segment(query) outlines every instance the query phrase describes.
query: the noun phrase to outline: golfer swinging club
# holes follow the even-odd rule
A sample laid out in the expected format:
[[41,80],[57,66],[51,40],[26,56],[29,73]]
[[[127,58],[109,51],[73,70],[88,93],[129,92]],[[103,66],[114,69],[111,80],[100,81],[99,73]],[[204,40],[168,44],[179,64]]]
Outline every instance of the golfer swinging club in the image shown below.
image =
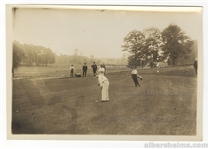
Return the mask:
[[137,76],[138,77],[142,80],[142,77],[138,75],[137,74],[137,69],[135,68],[133,68],[131,75],[133,80],[135,84],[135,87],[140,86],[138,82]]
[[104,102],[109,100],[109,92],[108,94],[109,86],[109,82],[107,78],[103,75],[102,76],[101,74],[96,76],[98,79],[98,85],[101,87],[102,97],[101,101]]

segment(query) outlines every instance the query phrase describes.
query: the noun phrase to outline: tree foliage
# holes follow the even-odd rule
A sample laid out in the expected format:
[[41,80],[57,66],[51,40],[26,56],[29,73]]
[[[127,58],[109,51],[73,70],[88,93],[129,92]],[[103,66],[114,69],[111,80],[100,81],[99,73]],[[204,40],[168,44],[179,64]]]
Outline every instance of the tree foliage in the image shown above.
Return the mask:
[[193,44],[193,42],[190,38],[190,37],[185,34],[180,28],[179,26],[172,24],[171,23],[168,27],[163,30],[162,35],[163,40],[164,44],[163,48],[162,49],[164,57],[170,57],[173,62],[173,65],[175,65],[175,62],[178,57],[184,57],[186,58],[188,53],[191,51],[190,49]]
[[155,63],[157,62],[159,57],[160,57],[160,52],[162,48],[163,44],[162,38],[161,35],[161,31],[159,29],[155,28],[152,27],[152,28],[145,29],[143,32],[143,33],[145,36],[145,43],[146,47],[145,54],[147,58],[147,62],[152,63],[150,62]]
[[173,60],[173,64],[175,64],[175,60],[179,57],[187,57],[187,52],[188,54],[193,43],[193,42],[185,33],[181,31],[180,27],[171,24],[161,32],[158,28],[151,27],[151,28],[144,29],[143,32],[136,30],[134,30],[128,33],[124,39],[124,45],[122,45],[123,50],[121,51],[128,51],[130,54],[129,58],[128,56],[128,61],[129,65],[134,66],[144,65],[148,65],[148,64],[152,66],[159,61],[161,61],[169,57]]
[[15,41],[13,43],[13,66],[14,64],[16,68],[20,63],[23,65],[29,66],[33,65],[40,66],[38,65],[45,66],[55,63],[55,55],[52,51],[51,49],[43,47],[44,46],[37,46],[30,44],[20,44],[19,42]]
[[145,45],[145,37],[143,33],[140,31],[134,30],[130,32],[129,32],[127,36],[124,39],[125,44],[123,46],[122,44],[123,51],[128,51],[131,55],[128,59],[129,64],[132,64],[132,66],[134,65],[138,65],[140,61],[141,60],[139,59],[144,57]]
[[149,29],[145,29],[143,32],[135,30],[131,31],[124,39],[125,44],[122,46],[123,50],[123,51],[127,51],[131,54],[128,59],[129,65],[133,66],[144,65],[151,62],[156,62],[158,57],[159,57],[159,50],[161,49],[162,43],[161,33],[159,29],[155,28],[147,28]]
[[26,57],[25,54],[25,52],[15,44],[13,42],[13,69],[17,68],[22,60]]

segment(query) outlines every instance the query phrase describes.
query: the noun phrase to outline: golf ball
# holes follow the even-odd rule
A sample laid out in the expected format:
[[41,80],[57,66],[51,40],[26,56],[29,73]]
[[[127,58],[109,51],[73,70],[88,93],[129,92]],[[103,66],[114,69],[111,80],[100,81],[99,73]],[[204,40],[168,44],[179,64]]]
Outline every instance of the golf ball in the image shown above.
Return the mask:
[[97,103],[97,100],[96,101]]

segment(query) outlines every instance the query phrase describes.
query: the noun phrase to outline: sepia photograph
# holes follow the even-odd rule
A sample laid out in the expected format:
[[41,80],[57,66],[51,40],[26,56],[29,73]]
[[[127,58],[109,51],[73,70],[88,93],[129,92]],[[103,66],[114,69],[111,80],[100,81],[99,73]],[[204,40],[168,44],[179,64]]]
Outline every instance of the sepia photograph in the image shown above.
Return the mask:
[[80,6],[58,5],[8,5],[7,14],[11,18],[7,21],[11,40],[7,41],[7,54],[10,64],[6,64],[10,72],[9,83],[10,95],[7,103],[8,125],[8,133],[11,139],[17,136],[29,135],[33,136],[50,135],[78,137],[87,136],[86,140],[92,136],[110,136],[114,137],[121,136],[135,136],[134,140],[138,140],[139,136],[148,140],[154,136],[175,137],[177,141],[181,136],[195,140],[202,140],[202,80],[203,32],[202,7],[188,7],[130,6]]

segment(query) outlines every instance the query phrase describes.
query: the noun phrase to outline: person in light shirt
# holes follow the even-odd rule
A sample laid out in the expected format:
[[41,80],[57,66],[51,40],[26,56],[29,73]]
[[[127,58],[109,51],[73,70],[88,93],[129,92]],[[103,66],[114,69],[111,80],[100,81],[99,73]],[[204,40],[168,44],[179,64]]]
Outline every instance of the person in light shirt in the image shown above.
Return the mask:
[[109,100],[109,92],[108,94],[109,86],[109,82],[107,78],[103,75],[102,76],[101,74],[96,76],[98,79],[98,85],[101,87],[102,97],[101,101],[104,102]]
[[138,76],[142,81],[142,77],[137,74],[137,69],[135,68],[134,67],[131,73],[131,75],[136,87],[139,86],[140,86],[137,78]]
[[74,77],[74,69],[73,65],[71,65],[70,70],[70,77]]
[[105,73],[105,68],[103,66],[102,64],[98,70],[99,75],[104,75]]

